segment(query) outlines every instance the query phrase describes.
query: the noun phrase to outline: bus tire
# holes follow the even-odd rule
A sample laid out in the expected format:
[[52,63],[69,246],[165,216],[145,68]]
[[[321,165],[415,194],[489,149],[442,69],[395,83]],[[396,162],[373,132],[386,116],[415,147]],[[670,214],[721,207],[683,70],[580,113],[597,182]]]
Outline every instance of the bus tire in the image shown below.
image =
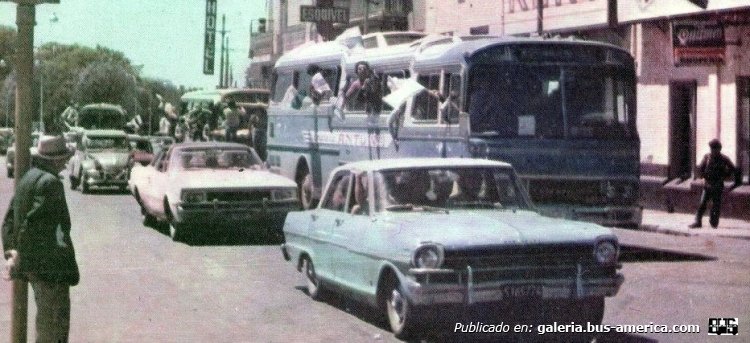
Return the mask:
[[313,180],[311,174],[307,173],[301,179],[298,183],[298,189],[301,203],[304,209],[309,209],[314,208],[317,204],[317,200],[313,198],[314,191],[314,185]]

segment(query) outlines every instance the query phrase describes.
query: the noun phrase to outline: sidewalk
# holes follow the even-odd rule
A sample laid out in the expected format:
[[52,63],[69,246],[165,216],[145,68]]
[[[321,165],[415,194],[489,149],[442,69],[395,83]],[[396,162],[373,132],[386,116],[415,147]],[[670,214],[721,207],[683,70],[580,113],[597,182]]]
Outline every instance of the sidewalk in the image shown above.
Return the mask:
[[699,229],[691,229],[687,226],[694,222],[694,214],[688,213],[668,212],[649,209],[643,209],[643,220],[640,229],[644,231],[650,231],[675,235],[690,236],[713,236],[745,239],[750,240],[750,221],[731,218],[721,218],[717,229],[714,229],[709,225],[708,210],[703,219],[703,227]]

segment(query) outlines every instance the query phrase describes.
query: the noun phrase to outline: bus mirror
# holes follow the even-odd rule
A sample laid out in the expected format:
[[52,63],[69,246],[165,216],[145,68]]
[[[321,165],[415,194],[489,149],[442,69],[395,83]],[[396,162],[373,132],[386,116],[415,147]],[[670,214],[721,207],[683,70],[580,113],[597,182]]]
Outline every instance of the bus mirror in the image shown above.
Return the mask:
[[461,111],[459,114],[458,127],[459,125],[459,133],[462,135],[468,136],[469,132],[469,114],[466,112]]

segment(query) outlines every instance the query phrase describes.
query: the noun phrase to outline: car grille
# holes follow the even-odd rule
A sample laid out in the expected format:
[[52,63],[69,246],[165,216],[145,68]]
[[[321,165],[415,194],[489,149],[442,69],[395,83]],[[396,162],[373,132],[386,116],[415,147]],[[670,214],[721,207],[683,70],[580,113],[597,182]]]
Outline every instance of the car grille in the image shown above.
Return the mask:
[[264,200],[271,201],[271,190],[249,190],[247,191],[215,191],[207,192],[207,201],[211,202],[215,201],[226,202],[259,202]]
[[618,191],[618,196],[609,199],[602,191],[602,181],[596,180],[529,180],[528,188],[529,194],[533,202],[537,204],[556,204],[560,203],[589,206],[622,205],[622,206],[631,205],[637,198],[637,188],[635,188],[626,196],[621,195],[622,187],[627,183],[611,181]]
[[[453,269],[456,273],[429,274],[429,283],[453,283],[466,284],[468,277],[468,269],[472,270],[473,283],[478,284],[505,281],[529,281],[549,279],[575,279],[580,265],[581,269],[581,276],[591,278],[611,276],[616,273],[615,268],[603,268],[596,264],[592,255],[592,247],[588,245],[564,246],[549,245],[549,246],[515,247],[510,248],[502,247],[490,247],[465,250],[446,250],[442,269]],[[423,275],[417,279],[424,279]]]

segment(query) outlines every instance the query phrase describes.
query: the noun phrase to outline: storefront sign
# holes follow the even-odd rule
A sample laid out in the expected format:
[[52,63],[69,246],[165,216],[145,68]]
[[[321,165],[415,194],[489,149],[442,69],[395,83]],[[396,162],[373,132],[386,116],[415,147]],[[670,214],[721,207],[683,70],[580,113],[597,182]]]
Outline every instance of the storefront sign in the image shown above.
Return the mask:
[[214,75],[214,70],[215,42],[216,26],[217,4],[217,0],[206,0],[206,17],[205,21],[204,44],[203,69],[203,74],[210,75]]
[[[608,24],[608,0],[543,0],[543,29],[548,32],[563,31],[588,28],[603,27]],[[509,35],[536,32],[538,23],[537,0],[507,0],[502,3],[503,16],[501,24],[504,28],[503,32]]]
[[699,14],[715,13],[716,11],[750,9],[750,2],[743,0],[709,0],[709,2],[693,0],[617,0],[617,15],[619,23],[623,23],[653,19],[671,17]]
[[674,60],[675,65],[694,64],[710,64],[723,63],[725,54],[725,45],[724,28],[722,24],[716,21],[674,21],[672,24],[672,33]]
[[300,8],[300,21],[305,22],[314,22],[319,23],[323,22],[338,23],[342,23],[349,24],[349,8],[333,7],[326,7],[308,6],[302,5]]

